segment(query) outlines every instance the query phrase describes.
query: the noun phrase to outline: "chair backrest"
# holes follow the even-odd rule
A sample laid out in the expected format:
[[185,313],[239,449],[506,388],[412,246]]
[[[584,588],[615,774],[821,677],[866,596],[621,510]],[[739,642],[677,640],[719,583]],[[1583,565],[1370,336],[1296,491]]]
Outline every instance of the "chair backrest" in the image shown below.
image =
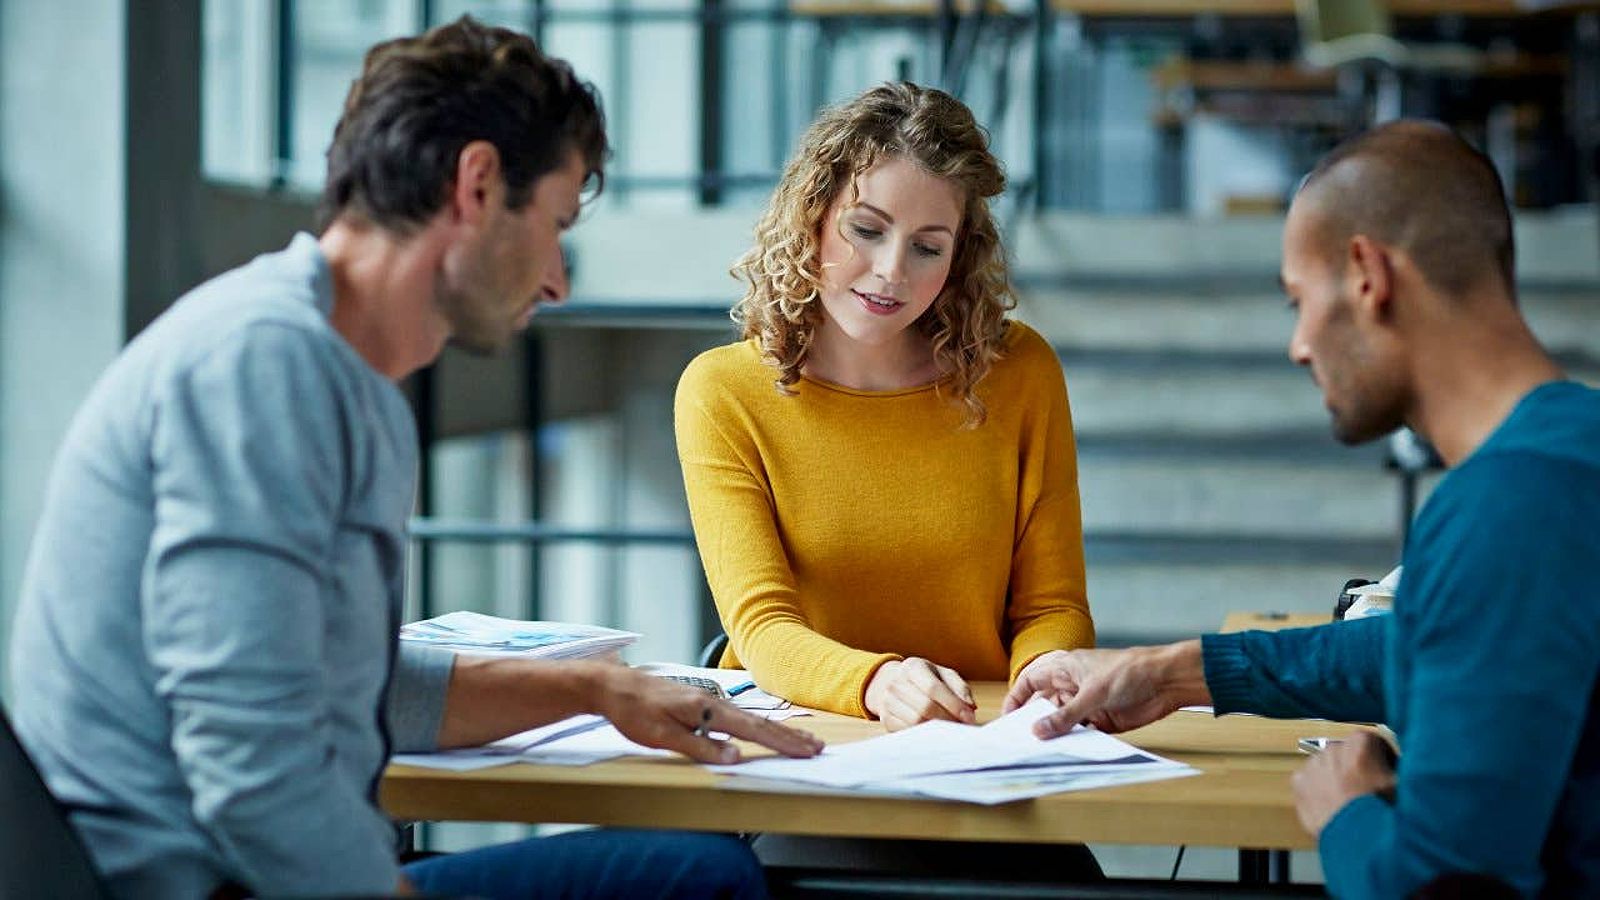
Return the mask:
[[109,896],[77,833],[49,791],[4,714],[0,710],[0,900],[22,900],[26,898],[62,898],[98,900]]
[[1303,43],[1308,46],[1364,36],[1388,38],[1393,36],[1393,26],[1386,6],[1379,0],[1297,0],[1296,7]]
[[725,632],[719,632],[709,640],[701,650],[697,659],[697,666],[704,668],[714,668],[718,667],[723,654],[730,640]]

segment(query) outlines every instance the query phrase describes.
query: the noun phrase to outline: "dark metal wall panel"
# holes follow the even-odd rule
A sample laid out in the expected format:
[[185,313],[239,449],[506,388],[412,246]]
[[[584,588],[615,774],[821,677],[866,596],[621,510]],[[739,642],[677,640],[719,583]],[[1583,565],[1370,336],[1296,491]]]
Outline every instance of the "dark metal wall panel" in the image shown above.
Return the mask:
[[128,4],[126,59],[126,282],[125,336],[131,338],[172,301],[181,291],[199,281],[204,269],[195,240],[200,173],[201,0],[170,0],[154,4]]

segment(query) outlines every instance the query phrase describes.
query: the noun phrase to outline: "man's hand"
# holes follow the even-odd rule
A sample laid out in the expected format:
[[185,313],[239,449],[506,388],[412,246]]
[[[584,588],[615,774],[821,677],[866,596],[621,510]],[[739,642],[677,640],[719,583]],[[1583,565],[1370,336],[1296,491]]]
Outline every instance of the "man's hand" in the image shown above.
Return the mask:
[[869,712],[878,717],[890,731],[904,729],[928,720],[939,719],[969,724],[976,723],[976,705],[968,685],[954,670],[933,663],[923,658],[913,657],[900,661],[890,661],[880,666],[867,685],[863,702]]
[[1056,703],[1060,708],[1034,724],[1034,733],[1041,738],[1056,737],[1085,721],[1108,733],[1125,731],[1154,721],[1186,705],[1210,703],[1209,691],[1205,687],[1198,640],[1165,646],[1114,650],[1051,651],[1036,658],[1023,669],[1006,698],[1002,712],[1011,712],[1038,694]]
[[598,672],[592,709],[609,720],[624,736],[643,745],[676,751],[704,763],[730,764],[739,761],[739,751],[733,744],[706,736],[706,732],[720,732],[751,741],[791,757],[813,757],[822,750],[823,743],[809,733],[752,715],[699,689],[622,667],[606,667]]
[[1392,751],[1383,738],[1370,731],[1362,731],[1350,735],[1312,757],[1291,779],[1298,817],[1303,827],[1314,837],[1320,837],[1320,832],[1338,811],[1352,799],[1366,794],[1391,791],[1396,783]]

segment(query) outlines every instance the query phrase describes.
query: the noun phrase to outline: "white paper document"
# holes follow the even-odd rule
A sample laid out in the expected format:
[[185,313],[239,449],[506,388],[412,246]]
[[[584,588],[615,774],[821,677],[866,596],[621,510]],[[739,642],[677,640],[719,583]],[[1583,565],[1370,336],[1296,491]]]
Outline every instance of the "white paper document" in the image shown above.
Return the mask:
[[648,747],[631,740],[606,721],[602,720],[601,726],[545,742],[518,753],[517,760],[536,764],[583,765],[623,756],[643,756],[670,757],[676,755],[671,751]]
[[713,771],[757,777],[786,779],[838,787],[847,787],[923,775],[1006,766],[1050,756],[1066,756],[1086,760],[1103,760],[1126,756],[1133,748],[1099,732],[1081,728],[1052,741],[1042,741],[1032,735],[1031,724],[1055,708],[1048,700],[1037,699],[1020,709],[980,727],[936,720],[871,739],[827,747],[822,754],[812,759],[765,758],[731,766],[713,766]]
[[590,714],[582,714],[503,738],[475,750],[514,755],[530,750],[542,744],[578,734],[609,724],[604,717]]
[[[1044,742],[1032,735],[1032,725],[1056,708],[1048,700],[1036,699],[1020,709],[980,727],[937,720],[863,741],[830,746],[812,759],[766,758],[708,769],[736,777],[725,786],[742,789],[786,783],[798,790],[935,798],[990,805],[1062,792],[1113,786],[1197,774],[1190,767],[1141,750],[1111,735],[1083,727]],[[630,740],[602,717],[584,714],[474,748],[441,753],[396,755],[393,762],[456,771],[467,771],[518,762],[554,765],[583,765],[624,756],[673,756],[672,752],[646,747]],[[806,712],[796,709],[751,711],[775,719]],[[739,673],[729,671],[724,677],[736,685]]]
[[[1074,780],[1081,787],[1120,783],[1121,776],[1172,777],[1193,773],[1188,767],[1142,751],[1110,735],[1083,727],[1051,740],[1040,740],[1031,733],[1032,724],[1056,708],[1048,700],[1036,699],[1020,709],[980,727],[937,720],[868,740],[829,747],[813,759],[764,758],[741,764],[708,767],[724,774],[801,782],[835,788],[862,788],[929,795],[983,803],[993,803],[1073,789]],[[1025,765],[1034,770],[1024,776],[1018,768]]]
[[1150,762],[1136,765],[1051,763],[966,772],[948,773],[895,781],[873,786],[904,793],[985,805],[993,805],[1055,794],[1175,778],[1199,774],[1199,770],[1171,761],[1152,758]]
[[448,771],[465,772],[507,765],[520,761],[517,757],[508,755],[486,754],[479,748],[444,751],[430,753],[408,753],[394,754],[390,761],[395,764]]
[[[397,754],[392,757],[394,763],[453,771],[467,771],[522,762],[538,764],[580,766],[624,756],[673,756],[670,751],[646,747],[628,739],[602,718],[597,716],[580,716],[497,741],[486,746],[425,754]],[[555,736],[529,738],[541,732],[552,732]]]

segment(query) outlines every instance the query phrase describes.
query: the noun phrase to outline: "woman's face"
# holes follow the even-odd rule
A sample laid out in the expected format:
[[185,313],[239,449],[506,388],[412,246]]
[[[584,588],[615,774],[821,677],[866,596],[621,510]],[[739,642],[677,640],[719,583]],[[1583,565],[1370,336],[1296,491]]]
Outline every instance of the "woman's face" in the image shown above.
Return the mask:
[[827,319],[848,340],[868,348],[881,347],[909,337],[908,327],[928,309],[945,285],[951,267],[963,209],[961,194],[953,183],[927,173],[905,159],[891,157],[861,174],[855,181],[860,196],[855,196],[847,184],[835,197],[821,225],[820,248],[823,308]]

